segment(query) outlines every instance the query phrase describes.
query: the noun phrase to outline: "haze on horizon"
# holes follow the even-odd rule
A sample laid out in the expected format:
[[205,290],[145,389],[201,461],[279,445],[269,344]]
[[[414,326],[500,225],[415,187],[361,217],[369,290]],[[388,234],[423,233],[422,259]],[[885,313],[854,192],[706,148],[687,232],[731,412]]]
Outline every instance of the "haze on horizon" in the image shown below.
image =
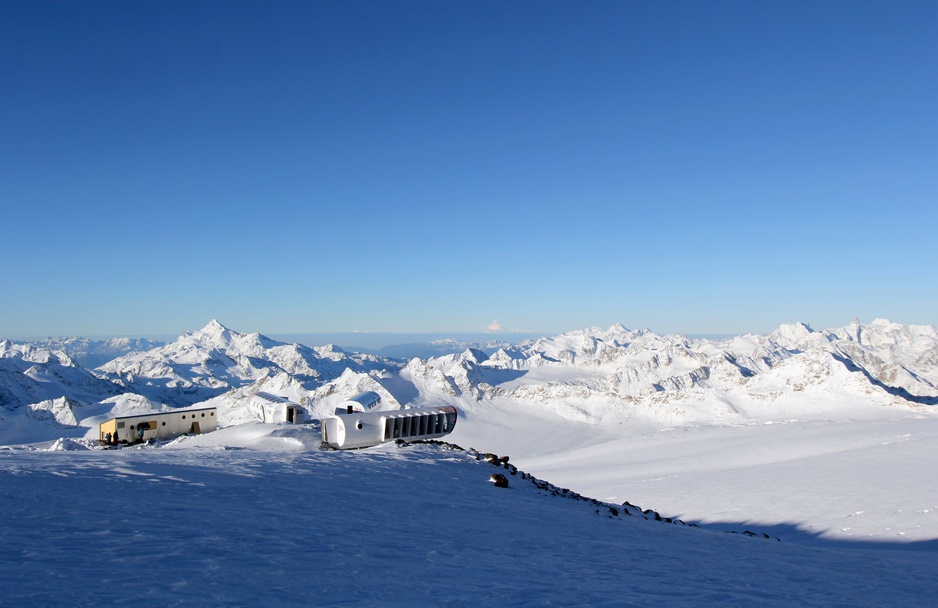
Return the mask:
[[0,199],[2,206],[0,337],[170,335],[199,329],[214,317],[237,331],[265,333],[482,333],[490,326],[546,335],[615,323],[662,333],[709,334],[767,333],[784,323],[804,321],[818,329],[844,326],[854,317],[938,326],[938,284],[935,277],[938,174],[938,5],[931,3],[592,2],[310,3],[203,2],[63,3],[13,0],[0,5],[0,76],[7,85],[0,99]]

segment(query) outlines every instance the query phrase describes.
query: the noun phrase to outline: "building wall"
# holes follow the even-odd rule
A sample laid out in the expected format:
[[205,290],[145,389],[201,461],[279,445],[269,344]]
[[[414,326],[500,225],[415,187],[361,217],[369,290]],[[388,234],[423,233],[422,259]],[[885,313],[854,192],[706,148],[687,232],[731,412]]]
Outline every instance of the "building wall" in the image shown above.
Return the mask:
[[145,424],[143,440],[158,439],[162,440],[174,438],[189,433],[204,433],[213,431],[217,429],[217,416],[215,408],[174,411],[119,417],[106,421],[100,425],[99,434],[100,440],[104,441],[107,433],[111,433],[112,439],[116,431],[119,441],[132,443],[139,440],[139,428],[141,424]]
[[249,410],[254,417],[261,422],[268,423],[288,422],[297,423],[302,423],[305,419],[305,412],[299,404],[287,400],[277,401],[273,401],[256,395],[249,403]]

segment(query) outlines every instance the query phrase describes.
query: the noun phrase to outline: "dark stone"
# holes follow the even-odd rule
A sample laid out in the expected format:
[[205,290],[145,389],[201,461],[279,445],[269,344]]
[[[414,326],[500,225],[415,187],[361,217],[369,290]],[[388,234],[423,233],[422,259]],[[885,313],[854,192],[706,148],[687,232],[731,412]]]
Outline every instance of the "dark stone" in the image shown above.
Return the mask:
[[499,473],[500,474],[494,474],[490,476],[490,481],[494,482],[495,486],[501,488],[505,488],[509,487],[508,479],[503,475]]

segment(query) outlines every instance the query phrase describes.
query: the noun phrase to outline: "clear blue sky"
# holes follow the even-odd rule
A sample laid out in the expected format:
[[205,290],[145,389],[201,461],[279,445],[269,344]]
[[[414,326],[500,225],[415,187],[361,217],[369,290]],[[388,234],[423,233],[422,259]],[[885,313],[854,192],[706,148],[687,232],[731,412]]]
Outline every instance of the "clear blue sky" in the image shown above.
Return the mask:
[[0,336],[175,334],[199,328],[213,318],[245,332],[472,332],[496,320],[506,329],[550,333],[618,322],[661,332],[706,333],[768,332],[783,322],[805,321],[819,329],[882,316],[902,323],[938,324],[938,2],[773,2],[489,2],[238,2],[51,2],[0,1]]

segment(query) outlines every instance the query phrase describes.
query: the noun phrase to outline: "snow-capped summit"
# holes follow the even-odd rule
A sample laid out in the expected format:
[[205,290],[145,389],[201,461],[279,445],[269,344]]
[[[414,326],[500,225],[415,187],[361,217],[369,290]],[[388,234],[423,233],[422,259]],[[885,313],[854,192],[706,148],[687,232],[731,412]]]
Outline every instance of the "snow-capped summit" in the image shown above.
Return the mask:
[[214,320],[198,331],[182,333],[175,341],[152,349],[127,353],[94,370],[96,377],[76,366],[64,352],[0,341],[0,404],[12,407],[65,397],[79,402],[99,402],[120,392],[139,393],[156,405],[182,406],[204,401],[259,382],[270,383],[272,378],[289,378],[293,394],[299,385],[313,412],[328,412],[331,402],[359,390],[387,390],[389,399],[402,405],[451,404],[468,411],[495,403],[530,406],[542,413],[586,422],[643,420],[649,424],[722,423],[832,409],[862,406],[928,408],[938,403],[938,333],[933,327],[903,325],[879,319],[867,325],[856,321],[841,328],[817,331],[805,323],[784,324],[768,335],[749,335],[720,340],[690,339],[680,335],[660,335],[646,329],[631,330],[619,323],[607,329],[593,327],[492,349],[466,344],[460,352],[404,362],[368,355],[350,354],[335,346],[312,347],[278,342],[258,333],[242,334]]
[[63,352],[26,344],[18,344],[8,340],[0,341],[0,407],[14,409],[21,406],[64,397],[79,402],[95,401],[119,393],[120,388],[111,383],[96,377],[89,371],[75,364],[68,355]]
[[177,340],[162,347],[117,358],[98,368],[96,372],[155,400],[176,406],[186,405],[214,397],[234,388],[241,387],[265,376],[285,372],[296,378],[310,389],[342,374],[347,367],[357,371],[383,368],[393,364],[369,355],[349,355],[336,348],[316,349],[302,345],[282,343],[257,333],[245,334],[226,327],[213,319],[201,330],[183,333]]
[[235,332],[226,327],[213,318],[206,326],[199,330],[192,332],[183,333],[180,339],[185,338],[190,338],[197,342],[217,346],[227,346],[230,342]]
[[938,332],[933,326],[904,325],[877,318],[867,326],[855,321],[843,328],[828,330],[824,332],[838,351],[887,388],[908,393],[907,397],[922,397],[927,402],[938,395]]
[[938,403],[938,340],[933,329],[877,321],[870,325],[855,323],[845,329],[817,332],[805,323],[783,325],[767,336],[749,335],[726,340],[691,340],[679,335],[662,336],[647,330],[633,331],[618,323],[607,330],[593,327],[541,339],[513,348],[511,354],[503,349],[484,359],[472,356],[472,352],[411,362],[407,368],[411,377],[420,379],[422,388],[444,400],[457,397],[467,409],[491,399],[523,403],[579,420],[596,421],[610,417],[621,421],[637,417],[675,425],[683,421],[710,422],[767,415],[782,411],[803,412],[805,407],[848,407],[860,403],[917,407]]
[[125,355],[131,352],[148,350],[161,346],[164,342],[142,338],[114,338],[98,340],[81,337],[69,337],[65,338],[50,338],[33,343],[34,346],[54,351],[60,351],[68,354],[71,359],[86,369],[93,369],[119,356]]
[[769,341],[784,347],[789,350],[798,350],[802,348],[807,344],[817,345],[817,333],[806,323],[799,322],[791,324],[784,324],[780,326],[768,336]]

